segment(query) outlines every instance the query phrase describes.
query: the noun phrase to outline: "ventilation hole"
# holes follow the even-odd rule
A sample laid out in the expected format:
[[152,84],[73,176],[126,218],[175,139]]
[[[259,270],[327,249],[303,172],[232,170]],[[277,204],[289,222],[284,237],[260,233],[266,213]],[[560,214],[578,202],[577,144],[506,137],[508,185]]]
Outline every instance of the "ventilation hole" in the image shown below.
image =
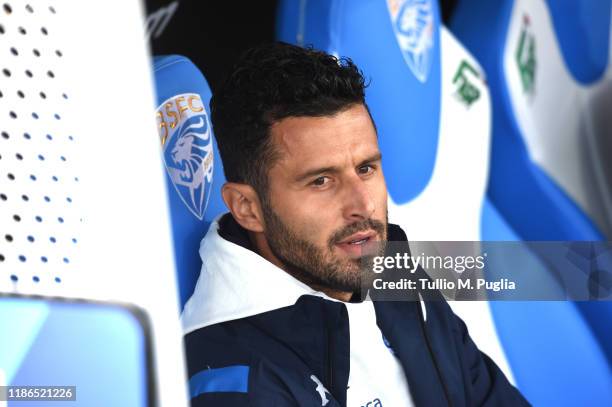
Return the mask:
[[13,241],[13,239],[12,235],[8,234],[6,235],[5,236],[6,241],[11,242]]
[[27,75],[30,79],[31,78],[33,77],[33,73],[29,70],[25,70],[26,77]]
[[56,243],[56,238],[52,236],[48,239],[53,243]]
[[46,99],[46,95],[45,93],[41,91],[39,94],[42,99]]
[[77,239],[75,238],[70,239],[72,240],[72,242],[76,244],[77,243]]
[[7,175],[8,179],[12,181],[15,180],[15,176],[11,173],[8,173]]
[[38,119],[39,117],[37,113],[36,112],[32,112],[32,116],[34,119]]
[[46,263],[48,261],[47,257],[43,256],[42,255],[41,260],[42,262]]
[[43,28],[42,26],[41,31],[43,35],[48,35],[48,32],[46,28],[44,26]]
[[56,283],[61,283],[61,279],[59,277],[55,277],[55,279],[54,279]]
[[50,6],[49,9],[51,13],[55,14],[56,12],[53,6]]
[[20,89],[17,93],[17,94],[20,98],[24,98],[25,96],[25,95]]
[[14,216],[13,214],[13,218],[16,222],[20,222],[21,221],[21,217],[19,215],[15,214]]
[[72,198],[68,197],[67,196],[66,200],[71,203],[72,202]]
[[62,156],[60,156],[60,159],[65,162],[66,161],[66,157]]
[[63,93],[62,96],[64,99],[68,99],[68,98],[67,94]]
[[3,97],[3,94],[0,90],[0,98]]
[[53,72],[52,71],[48,71],[47,74],[50,78],[54,78],[55,76]]
[[26,262],[27,258],[26,260],[26,256],[22,255],[19,255],[18,258],[21,262]]
[[46,137],[48,140],[52,140],[52,136],[49,134],[47,134]]
[[5,68],[2,71],[5,76],[10,77],[11,75],[11,74],[10,70],[9,70]]
[[30,177],[31,180],[36,181],[37,179],[35,175],[31,174]]
[[30,242],[34,242],[35,240],[35,238],[33,236],[29,235],[28,237],[27,235],[27,240]]
[[10,110],[9,115],[12,119],[16,119],[17,118],[17,114],[13,111],[11,111]]
[[65,257],[63,259],[64,264],[65,263],[69,263],[69,259]]
[[56,176],[52,176],[52,180],[56,182],[58,181],[58,177]]
[[6,14],[10,14],[12,13],[12,9],[10,5],[7,3],[6,2],[3,6],[3,8],[6,13]]
[[0,262],[3,262],[5,259],[4,255],[0,254]]
[[33,276],[33,280],[36,284],[37,283],[40,281],[40,278],[37,276]]
[[29,201],[29,197],[26,195],[22,195],[21,197],[23,201],[27,201],[25,202]]
[[55,119],[57,120],[61,120],[61,119],[60,115],[56,113],[57,114],[54,114]]
[[60,223],[64,223],[64,219],[62,217],[58,217],[58,222]]
[[12,47],[11,46],[10,50],[12,54],[16,56],[19,55],[19,54],[16,48]]
[[5,32],[5,30],[3,26],[1,24],[0,27],[0,34],[4,34]]
[[5,201],[7,200],[7,196],[6,195],[2,193],[1,195],[0,193],[0,200]]
[[26,32],[25,28],[21,27],[18,28],[19,33],[23,35],[27,34],[27,30]]
[[44,161],[45,159],[45,157],[41,154],[39,154],[38,157],[39,160]]
[[74,141],[74,140],[73,136],[68,136],[68,137],[70,141]]
[[36,57],[40,57],[41,54],[40,53],[38,49],[33,49],[33,53]]
[[79,182],[79,178],[77,177],[74,178],[75,182]]
[[55,52],[58,57],[62,57],[63,55],[63,54],[60,50],[56,50]]
[[1,134],[2,138],[7,139],[11,138],[10,137],[8,133],[4,131]]
[[44,200],[47,202],[50,202],[51,199],[47,196],[44,196]]
[[31,139],[31,137],[29,133],[24,133],[24,135],[23,135],[25,139],[29,139],[27,140]]
[[23,160],[23,156],[19,153],[16,153],[16,158],[19,160]]
[[36,215],[35,220],[40,223],[41,221],[42,223],[42,218],[41,216],[37,216]]
[[17,282],[18,281],[18,277],[15,275],[11,275],[10,277],[13,282]]
[[33,13],[34,10],[33,10],[32,6],[28,4],[29,5],[25,5],[27,6],[25,7],[28,12]]

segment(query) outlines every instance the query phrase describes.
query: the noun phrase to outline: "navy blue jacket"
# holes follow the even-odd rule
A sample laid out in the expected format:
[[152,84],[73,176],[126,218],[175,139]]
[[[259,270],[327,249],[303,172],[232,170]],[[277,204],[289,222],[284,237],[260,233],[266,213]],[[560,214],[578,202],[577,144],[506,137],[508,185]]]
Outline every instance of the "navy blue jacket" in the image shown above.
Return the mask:
[[[315,375],[330,393],[326,407],[346,406],[349,374],[350,346],[348,313],[344,304],[305,294],[293,305],[247,317],[215,324],[191,331],[185,338],[192,406],[258,406],[322,406],[322,398],[311,376]],[[444,300],[427,301],[427,320],[423,315],[419,301],[374,301],[378,326],[398,358],[406,374],[412,399],[416,406],[525,406],[529,404],[489,357],[479,351],[471,339],[465,325],[452,311]],[[219,234],[230,241],[245,246],[250,245],[232,220],[223,222]],[[389,225],[389,241],[407,241],[404,232],[396,225]]]

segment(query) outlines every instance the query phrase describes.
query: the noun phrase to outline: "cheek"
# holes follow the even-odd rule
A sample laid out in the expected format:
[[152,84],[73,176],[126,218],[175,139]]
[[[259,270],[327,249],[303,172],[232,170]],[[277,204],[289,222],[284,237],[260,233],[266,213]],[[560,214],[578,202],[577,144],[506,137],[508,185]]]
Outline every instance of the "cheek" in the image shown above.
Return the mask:
[[316,196],[304,194],[296,194],[294,195],[286,193],[282,200],[282,205],[274,205],[278,214],[299,237],[314,244],[319,247],[326,247],[329,238],[333,231],[333,227],[340,218],[328,201],[325,201]]
[[387,207],[388,203],[388,195],[384,176],[382,172],[379,175],[374,181],[372,185],[371,192],[373,198],[376,204],[376,213],[378,218],[386,216]]

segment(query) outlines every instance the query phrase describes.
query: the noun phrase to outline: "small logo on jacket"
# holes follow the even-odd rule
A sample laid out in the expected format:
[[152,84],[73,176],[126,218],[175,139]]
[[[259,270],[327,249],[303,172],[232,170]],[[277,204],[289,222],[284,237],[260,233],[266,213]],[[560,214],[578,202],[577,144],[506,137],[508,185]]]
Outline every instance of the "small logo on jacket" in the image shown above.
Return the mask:
[[365,404],[362,405],[362,407],[383,407],[383,405],[380,399],[376,398],[376,399],[370,401]]
[[178,194],[191,213],[201,220],[206,209],[213,175],[213,146],[209,121],[200,96],[196,94],[181,94],[173,97],[161,104],[157,110],[158,126],[159,134],[163,148],[163,156],[167,172]]
[[331,394],[323,385],[320,381],[315,375],[311,375],[310,378],[317,386],[315,389],[319,394],[321,398],[321,402],[322,402],[321,406],[325,406],[328,404],[329,400],[326,395],[326,393]]
[[399,45],[402,51],[405,61],[417,79],[422,83],[426,82],[429,74],[431,63],[434,44],[434,10],[431,0],[387,0],[393,28]]

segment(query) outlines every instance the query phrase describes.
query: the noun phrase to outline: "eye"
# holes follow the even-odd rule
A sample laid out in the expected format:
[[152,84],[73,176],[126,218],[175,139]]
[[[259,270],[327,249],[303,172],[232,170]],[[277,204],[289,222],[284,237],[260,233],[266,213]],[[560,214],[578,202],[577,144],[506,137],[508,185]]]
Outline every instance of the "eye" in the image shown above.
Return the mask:
[[322,186],[326,185],[330,181],[329,177],[323,176],[317,178],[311,182],[311,185],[319,187]]
[[367,175],[371,174],[374,170],[374,166],[367,164],[369,165],[364,165],[358,168],[358,173],[362,175]]

